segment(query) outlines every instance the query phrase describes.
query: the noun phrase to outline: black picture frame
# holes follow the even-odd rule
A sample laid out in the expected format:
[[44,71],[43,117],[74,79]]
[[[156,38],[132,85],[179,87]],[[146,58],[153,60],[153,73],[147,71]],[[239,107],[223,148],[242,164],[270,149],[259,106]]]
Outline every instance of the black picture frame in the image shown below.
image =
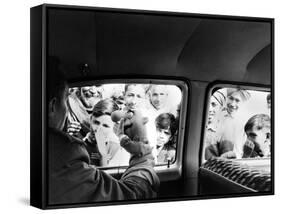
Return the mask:
[[[44,4],[31,8],[30,13],[30,21],[31,29],[30,34],[31,50],[30,61],[31,69],[30,78],[31,82],[30,137],[30,204],[41,209],[47,209],[141,203],[149,203],[171,201],[250,196],[269,195],[274,194],[274,18],[245,17],[182,13],[120,9]],[[182,137],[184,142],[182,146],[182,153],[180,177],[176,182],[163,182],[161,197],[141,200],[101,201],[90,201],[82,203],[48,204],[48,150],[47,146],[48,130],[48,106],[47,102],[48,86],[47,60],[50,55],[57,55],[67,62],[67,68],[70,72],[68,78],[69,83],[95,81],[114,82],[121,79],[131,81],[181,81],[188,87],[188,100],[184,110],[186,117],[182,122],[184,132]],[[200,194],[200,190],[204,185],[199,181],[202,175],[202,156],[204,132],[208,100],[212,89],[219,85],[240,86],[248,88],[265,88],[271,91],[271,137],[270,181],[271,187],[269,191],[246,191],[240,184],[232,186],[229,191],[217,194],[208,193]],[[127,54],[129,62],[120,57],[121,63],[116,62],[109,53],[115,35],[124,46],[126,38],[140,50],[140,65],[147,59],[142,54],[152,53],[152,59],[147,66],[139,67],[132,65],[137,61],[138,53]],[[230,53],[237,46],[247,58],[247,54],[251,57],[262,57],[264,64],[255,64],[253,69],[245,75],[242,70],[243,61],[239,62],[234,60],[236,55],[227,54],[224,59],[222,50],[207,45],[214,41],[218,43],[226,38],[228,35],[229,49]],[[170,63],[168,54],[159,56],[147,47],[141,37],[152,36],[147,34],[155,31],[157,36],[163,35],[164,39],[156,47],[162,50],[170,51],[174,54],[177,45],[182,44],[182,39],[188,37],[180,51],[176,62]],[[188,42],[194,44],[196,40],[206,42],[202,44],[216,52],[222,60],[215,64],[214,72],[204,73],[211,60],[218,59],[207,54],[199,54],[200,49],[193,48],[194,52],[190,54],[186,48]],[[233,34],[236,42],[245,43],[250,39],[246,36],[256,35],[255,41],[244,49],[239,44],[230,42]],[[221,179],[212,170],[206,168],[207,173],[216,180]],[[190,36],[200,28],[203,28],[201,37]],[[228,34],[218,34],[212,37],[221,26]],[[134,25],[135,21],[145,27],[146,32]],[[147,27],[153,21],[153,28],[157,23],[161,24],[158,28],[152,29]],[[67,43],[77,44],[82,41],[81,46],[71,46],[67,49]],[[86,63],[90,69],[90,73],[83,73]],[[62,29],[63,22],[70,19],[69,25]],[[118,52],[119,45],[113,46],[112,51]],[[223,62],[228,59],[234,61],[232,65]],[[191,28],[185,31],[180,27],[185,25]],[[202,60],[201,65],[195,68],[195,63]],[[139,37],[134,34],[129,31],[139,31]],[[225,66],[231,66],[229,70],[222,72]],[[110,63],[116,65],[116,70],[112,70]],[[181,194],[174,195],[176,190],[182,190]],[[167,64],[160,60],[160,56],[164,58]],[[207,182],[205,174],[202,181]],[[215,39],[208,40],[208,35]],[[206,40],[202,37],[205,31]],[[227,26],[232,25],[233,31]],[[120,34],[114,35],[120,29]],[[119,21],[120,25],[113,26]],[[108,24],[107,28],[100,28]],[[128,51],[131,47],[124,47]],[[57,21],[62,23],[54,25]],[[168,191],[163,193],[165,187]],[[249,26],[249,34],[246,34]],[[173,38],[169,41],[169,35]],[[166,45],[167,49],[161,48]],[[199,59],[198,56],[206,57]],[[66,39],[67,33],[70,37]],[[168,43],[164,44],[166,38]],[[63,43],[64,38],[67,42]],[[121,50],[120,55],[124,54]],[[168,23],[169,27],[164,25]]]

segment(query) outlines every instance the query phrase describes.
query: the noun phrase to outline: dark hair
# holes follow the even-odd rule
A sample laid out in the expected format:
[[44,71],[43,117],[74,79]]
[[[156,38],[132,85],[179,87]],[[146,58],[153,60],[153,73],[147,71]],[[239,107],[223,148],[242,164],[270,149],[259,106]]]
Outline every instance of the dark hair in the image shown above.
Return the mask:
[[98,117],[104,115],[111,115],[112,113],[113,112],[119,109],[118,105],[112,99],[108,98],[106,99],[100,100],[94,107],[92,115],[95,117]]
[[269,115],[263,114],[257,114],[255,115],[248,120],[244,127],[244,130],[247,135],[247,132],[253,129],[253,127],[257,127],[258,131],[259,130],[265,127],[270,127],[270,119]]
[[169,113],[161,113],[155,120],[155,122],[156,128],[163,129],[170,129],[171,133],[171,136],[169,140],[164,146],[165,149],[173,148],[174,150],[176,146],[177,134],[178,121],[173,114]]
[[161,113],[155,120],[155,122],[156,128],[165,129],[170,129],[172,137],[176,132],[177,130],[177,123],[176,119],[174,115],[170,113]]
[[64,91],[66,87],[67,83],[61,66],[60,61],[57,57],[51,56],[47,58],[47,72],[46,76],[47,80],[47,99],[48,103],[52,100],[50,99],[56,98],[61,99]]

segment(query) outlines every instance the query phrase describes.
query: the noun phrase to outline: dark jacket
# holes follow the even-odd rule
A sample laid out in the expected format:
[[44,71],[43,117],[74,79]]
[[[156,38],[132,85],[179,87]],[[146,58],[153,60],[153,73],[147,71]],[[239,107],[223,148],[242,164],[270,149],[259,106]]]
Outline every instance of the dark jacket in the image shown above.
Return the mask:
[[87,139],[85,139],[84,142],[85,143],[85,147],[89,155],[90,161],[90,163],[89,164],[97,166],[101,166],[101,155],[98,149],[97,143],[95,142],[91,142]]
[[153,168],[153,161],[150,154],[146,155],[141,158],[133,157],[130,161],[130,165],[123,175],[120,180],[118,180],[101,170],[89,164],[89,156],[83,142],[60,131],[49,129],[48,138],[48,199],[50,205],[59,204],[80,203],[87,202],[110,201],[134,199],[145,199],[155,197],[159,184],[159,180]]

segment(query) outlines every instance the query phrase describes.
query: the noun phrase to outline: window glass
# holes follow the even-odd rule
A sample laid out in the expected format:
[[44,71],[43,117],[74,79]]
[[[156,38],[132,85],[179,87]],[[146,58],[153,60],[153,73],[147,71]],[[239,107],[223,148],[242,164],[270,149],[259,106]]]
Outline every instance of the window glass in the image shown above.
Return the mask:
[[[220,158],[233,159],[249,165],[255,165],[253,160],[262,159],[270,159],[271,153],[271,124],[270,120],[271,98],[270,92],[254,90],[248,90],[235,87],[223,88],[216,88],[211,92],[211,96],[209,100],[204,137],[203,160],[205,161],[214,158]],[[266,162],[269,164],[270,161]]]
[[[129,83],[131,84],[117,84],[108,84],[92,85],[80,87],[73,87],[69,89],[68,106],[68,118],[64,129],[67,133],[84,141],[90,158],[91,164],[102,167],[126,166],[129,162],[130,154],[127,150],[122,147],[126,140],[148,144],[152,147],[152,153],[158,165],[173,163],[176,158],[176,154],[179,119],[182,97],[181,89],[175,85]],[[124,129],[121,128],[123,123],[125,125]]]

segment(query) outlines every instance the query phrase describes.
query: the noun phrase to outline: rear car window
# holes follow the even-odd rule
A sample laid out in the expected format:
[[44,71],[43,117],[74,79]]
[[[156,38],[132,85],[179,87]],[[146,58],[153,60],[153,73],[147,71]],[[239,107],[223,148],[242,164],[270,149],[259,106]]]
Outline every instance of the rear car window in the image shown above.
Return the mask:
[[270,171],[271,145],[271,122],[270,118],[271,110],[271,93],[262,89],[246,89],[242,87],[219,87],[215,88],[211,91],[207,110],[207,114],[204,132],[203,147],[203,151],[202,156],[203,162],[215,158],[220,158],[231,159],[236,162],[238,162],[256,167],[259,165],[255,160],[263,160],[261,163],[263,170]]

